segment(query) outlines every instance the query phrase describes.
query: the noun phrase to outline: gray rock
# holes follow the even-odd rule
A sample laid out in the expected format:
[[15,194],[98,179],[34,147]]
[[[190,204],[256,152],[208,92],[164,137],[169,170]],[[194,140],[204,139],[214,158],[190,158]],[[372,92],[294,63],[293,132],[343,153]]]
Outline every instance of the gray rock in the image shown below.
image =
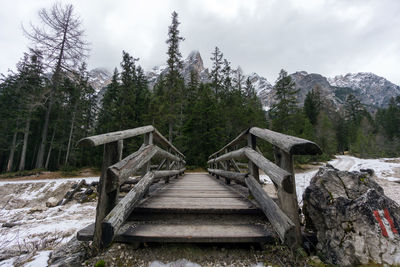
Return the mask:
[[398,233],[400,229],[400,207],[396,202],[385,196],[383,190],[375,181],[371,172],[350,172],[340,171],[328,165],[326,167],[322,167],[312,179],[310,185],[303,194],[303,211],[305,215],[307,227],[316,231],[318,240],[317,249],[323,253],[327,262],[340,265],[355,265],[373,262],[380,264],[400,264],[400,238]]
[[46,205],[48,207],[53,207],[57,206],[57,205],[59,201],[54,197],[51,197],[47,200]]
[[65,267],[80,266],[82,262],[89,258],[91,256],[91,252],[90,247],[88,242],[77,241],[76,235],[70,241],[53,251],[50,255],[48,262],[49,266],[56,267]]

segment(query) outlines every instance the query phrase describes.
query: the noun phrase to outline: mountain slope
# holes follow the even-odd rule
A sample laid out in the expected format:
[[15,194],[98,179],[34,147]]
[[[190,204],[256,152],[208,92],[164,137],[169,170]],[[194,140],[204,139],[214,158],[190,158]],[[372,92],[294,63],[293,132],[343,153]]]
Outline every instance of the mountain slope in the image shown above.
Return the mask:
[[[372,73],[360,73],[341,75],[332,78],[328,78],[316,73],[308,73],[304,71],[299,71],[290,75],[296,84],[296,89],[299,89],[297,100],[298,104],[302,106],[308,92],[317,87],[318,87],[326,104],[330,106],[334,109],[339,109],[345,101],[348,94],[353,94],[364,104],[373,109],[387,107],[391,97],[400,96],[400,87],[383,78]],[[268,111],[274,102],[274,98],[273,85],[264,77],[256,73],[244,74],[241,67],[232,70],[232,80],[235,80],[239,74],[243,78],[241,84],[243,89],[248,78],[252,84],[261,100],[264,109]],[[187,83],[189,81],[191,71],[194,71],[198,76],[201,82],[205,83],[210,82],[210,70],[204,66],[203,59],[198,51],[192,51],[183,62],[182,75]],[[105,86],[109,84],[111,80],[111,73],[102,68],[97,68],[89,72],[90,82],[98,93],[99,103],[104,93]],[[167,64],[154,67],[145,73],[148,79],[150,89],[152,89],[161,75],[165,75],[168,71]]]

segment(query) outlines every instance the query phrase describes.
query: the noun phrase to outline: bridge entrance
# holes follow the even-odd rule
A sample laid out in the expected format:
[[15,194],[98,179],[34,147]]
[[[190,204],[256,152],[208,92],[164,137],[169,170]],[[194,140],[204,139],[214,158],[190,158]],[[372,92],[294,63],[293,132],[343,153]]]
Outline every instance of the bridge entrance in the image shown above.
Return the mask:
[[[299,246],[302,238],[298,210],[293,163],[293,155],[310,155],[322,153],[320,148],[314,143],[307,140],[255,127],[247,129],[232,141],[209,157],[207,173],[193,173],[185,174],[185,156],[152,126],[145,126],[133,129],[84,138],[80,142],[80,146],[93,146],[104,145],[102,172],[98,188],[99,193],[95,223],[78,232],[78,240],[93,240],[95,249],[99,250],[106,247],[112,242],[219,242],[252,242],[267,243],[272,241],[277,237],[285,244],[291,247]],[[139,150],[122,159],[123,139],[144,135],[144,141]],[[260,185],[259,174],[260,170],[269,176],[273,182],[278,194],[278,199],[272,199]],[[269,161],[258,148],[256,139],[261,139],[272,144],[274,148],[275,162]],[[136,185],[121,199],[119,190],[121,185],[127,182]]]

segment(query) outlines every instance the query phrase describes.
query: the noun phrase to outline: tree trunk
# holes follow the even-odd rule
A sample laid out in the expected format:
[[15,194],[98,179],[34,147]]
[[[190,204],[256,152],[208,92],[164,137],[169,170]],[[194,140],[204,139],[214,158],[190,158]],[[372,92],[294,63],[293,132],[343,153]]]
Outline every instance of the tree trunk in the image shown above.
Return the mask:
[[49,148],[46,161],[45,165],[45,169],[48,169],[49,162],[52,149],[54,139],[55,135],[55,131],[56,132],[54,129],[53,133]]
[[43,127],[42,133],[40,147],[39,145],[39,150],[37,155],[37,159],[36,163],[35,168],[42,168],[43,166],[43,161],[46,143],[47,136],[48,132],[49,121],[51,109],[54,101],[54,93],[55,89],[52,89],[50,93],[49,99],[49,103],[45,116],[45,121]]
[[173,137],[173,124],[170,120],[169,125],[169,141],[172,145]]
[[59,53],[55,71],[52,78],[53,82],[53,86],[50,92],[48,109],[46,110],[45,121],[42,132],[41,141],[37,157],[36,168],[43,168],[43,160],[44,156],[47,137],[49,124],[49,120],[52,106],[54,102],[54,94],[57,90],[60,77],[61,73],[61,67],[62,61],[64,54],[64,48],[66,40],[66,35],[68,31],[69,21],[68,20],[64,29],[63,36],[63,40],[61,44],[60,53]]
[[64,165],[67,166],[68,162],[69,155],[70,151],[71,142],[73,133],[74,125],[75,121],[76,113],[77,104],[75,104],[74,110],[72,116],[72,118],[70,130],[68,143],[67,147],[66,158],[65,156],[65,161]]
[[16,130],[13,135],[12,143],[11,145],[9,158],[7,166],[7,172],[11,172],[12,170],[14,158],[16,147],[16,142],[18,131],[19,130]]
[[19,167],[19,171],[23,171],[25,168],[26,153],[27,149],[29,133],[31,121],[31,114],[28,114],[24,131],[24,135],[23,144],[20,161]]

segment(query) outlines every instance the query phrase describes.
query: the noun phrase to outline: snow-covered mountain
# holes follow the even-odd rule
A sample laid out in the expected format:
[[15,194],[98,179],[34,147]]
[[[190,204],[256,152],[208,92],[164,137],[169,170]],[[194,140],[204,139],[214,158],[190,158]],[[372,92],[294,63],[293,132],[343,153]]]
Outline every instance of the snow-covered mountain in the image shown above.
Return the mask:
[[[328,78],[316,73],[308,73],[304,71],[298,71],[290,75],[296,84],[296,89],[299,89],[297,101],[300,106],[304,103],[304,100],[308,92],[317,87],[318,87],[327,105],[336,110],[342,106],[348,94],[354,94],[364,104],[373,109],[387,106],[391,98],[400,95],[400,87],[383,78],[372,73],[360,73],[341,75],[332,78]],[[239,67],[232,70],[232,80],[235,81],[240,75],[242,88],[245,88],[245,83],[248,77],[261,101],[264,109],[268,111],[274,102],[273,85],[264,77],[256,73],[245,74],[242,69]],[[205,67],[199,51],[192,51],[183,62],[182,75],[187,83],[190,79],[190,75],[191,71],[196,72],[201,82],[205,83],[210,81],[210,70]],[[111,73],[105,69],[101,68],[96,68],[89,72],[89,81],[99,94],[99,101],[101,100],[105,86],[111,82]],[[148,79],[150,89],[152,89],[160,76],[166,74],[168,69],[166,64],[154,67],[145,73]]]
[[400,86],[394,84],[384,78],[379,76],[372,73],[364,72],[358,73],[351,73],[344,75],[339,75],[332,78],[328,78],[329,83],[333,86],[338,88],[334,89],[339,98],[340,94],[339,93],[347,92],[342,88],[347,88],[347,91],[352,93],[364,104],[377,107],[386,107],[389,102],[391,97],[396,97],[394,96],[400,95]]
[[112,75],[107,69],[103,68],[97,68],[90,70],[88,74],[88,81],[91,86],[95,89],[97,93],[99,93],[101,89],[107,86],[111,81]]

